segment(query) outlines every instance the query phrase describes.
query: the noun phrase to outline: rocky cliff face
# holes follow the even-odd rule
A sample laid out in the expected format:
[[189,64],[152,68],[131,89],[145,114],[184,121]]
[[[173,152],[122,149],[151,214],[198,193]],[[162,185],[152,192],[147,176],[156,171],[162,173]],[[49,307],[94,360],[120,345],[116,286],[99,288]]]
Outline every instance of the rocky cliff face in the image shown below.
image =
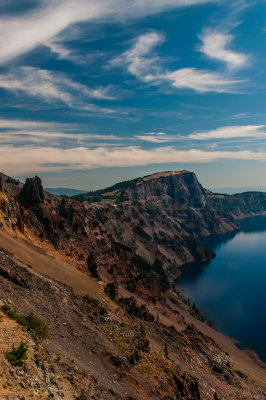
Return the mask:
[[174,204],[178,204],[180,206],[184,205],[197,208],[201,208],[205,207],[206,202],[204,190],[198,181],[195,174],[187,171],[168,171],[170,172],[156,173],[142,179],[134,186],[129,187],[126,191],[130,201],[146,201],[160,199],[171,199]]
[[[74,200],[48,196],[43,190],[41,181],[38,177],[27,179],[18,196],[14,197],[7,192],[2,193],[0,200],[3,224],[9,225],[9,229],[18,229],[22,233],[29,236],[33,234],[41,240],[49,241],[55,249],[71,260],[82,270],[88,270],[87,260],[93,255],[95,268],[98,272],[109,270],[111,265],[115,266],[115,275],[129,288],[143,292],[156,293],[167,289],[170,282],[180,274],[180,267],[186,263],[210,261],[214,254],[202,244],[202,238],[215,234],[223,234],[240,228],[236,217],[266,212],[266,193],[247,193],[231,196],[213,194],[202,187],[193,173],[186,171],[169,171],[155,174],[128,182],[124,182],[108,189],[96,192],[98,202],[84,204]],[[87,195],[87,199],[95,198],[95,193]]]
[[[188,400],[213,400],[215,391],[222,395],[225,400],[252,399],[264,399],[263,390],[239,370],[239,363],[235,366],[231,358],[210,338],[188,322],[179,312],[173,310],[168,306],[163,309],[157,304],[157,321],[152,307],[144,305],[142,300],[137,302],[132,297],[126,298],[120,297],[112,301],[103,291],[99,284],[95,297],[77,295],[73,290],[21,263],[17,263],[14,259],[0,248],[0,298],[1,319],[0,340],[1,345],[0,364],[1,382],[0,399],[56,399],[76,400],[80,399],[109,400],[174,400],[182,398]],[[18,366],[8,363],[4,355],[22,342],[27,345],[27,359],[23,365]],[[24,315],[30,315],[45,324],[50,336],[44,341],[38,335],[34,324],[26,331],[23,325]],[[91,282],[85,277],[88,284]]]
[[25,183],[21,191],[20,192],[18,197],[20,202],[24,207],[29,208],[33,207],[37,208],[41,206],[40,205],[44,203],[44,192],[41,180],[39,177],[35,176],[35,178],[27,178]]
[[[0,335],[8,333],[9,339],[5,352],[25,337],[29,346],[29,357],[21,379],[20,370],[9,366],[2,354],[0,372],[5,382],[0,397],[15,393],[18,398],[29,397],[38,399],[42,395],[54,398],[78,399],[83,394],[95,399],[148,400],[173,400],[177,398],[213,400],[215,391],[228,400],[265,397],[263,389],[247,377],[233,361],[208,335],[216,335],[209,326],[199,323],[190,314],[191,308],[181,295],[171,290],[171,283],[180,272],[180,267],[187,262],[210,260],[213,255],[201,242],[202,238],[214,233],[224,233],[238,228],[237,217],[265,211],[265,195],[253,193],[236,196],[215,195],[202,188],[195,175],[186,171],[162,173],[120,184],[97,194],[98,202],[85,204],[75,200],[46,195],[38,178],[28,179],[19,194],[14,196],[10,185],[8,190],[0,191],[0,227],[12,237],[11,250],[18,243],[17,257],[27,248],[31,258],[16,263],[13,257],[0,249],[0,299],[9,299],[23,316],[32,312],[46,323],[50,331],[50,338],[41,344],[17,326],[10,316],[4,315],[3,321],[5,329]],[[37,386],[33,388],[36,373],[42,364]],[[62,260],[70,263],[77,270],[62,267]],[[37,272],[41,262],[43,275]],[[81,286],[83,295],[77,291]],[[25,381],[28,387],[20,386]],[[8,182],[18,188],[17,183]],[[17,338],[13,332],[20,332]]]

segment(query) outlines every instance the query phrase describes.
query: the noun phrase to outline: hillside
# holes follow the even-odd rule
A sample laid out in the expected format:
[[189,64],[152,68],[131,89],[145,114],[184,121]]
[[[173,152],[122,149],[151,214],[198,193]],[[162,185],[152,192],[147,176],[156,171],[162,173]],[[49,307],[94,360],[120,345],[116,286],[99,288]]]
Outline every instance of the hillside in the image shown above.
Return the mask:
[[[180,274],[180,266],[196,261],[203,262],[208,262],[214,255],[202,245],[202,239],[210,236],[225,234],[239,229],[239,218],[256,214],[263,214],[266,209],[266,193],[250,192],[232,196],[212,193],[202,187],[193,173],[186,171],[171,171],[156,174],[115,185],[102,191],[93,192],[88,194],[86,206],[98,218],[99,214],[103,225],[112,238],[120,252],[128,259],[132,259],[132,253],[144,259],[150,266],[145,267],[151,270],[153,265],[172,280]],[[130,281],[135,279],[131,276]],[[92,203],[93,199],[98,201]]]
[[[202,238],[215,234],[223,234],[238,229],[238,217],[265,212],[265,195],[261,193],[249,193],[233,197],[213,194],[202,187],[193,173],[182,171],[161,173],[116,186],[116,190],[123,190],[124,199],[104,199],[95,203],[85,203],[49,195],[43,189],[39,177],[28,179],[15,196],[2,184],[0,192],[0,299],[15,308],[20,315],[27,315],[32,312],[46,324],[49,330],[49,338],[39,339],[33,331],[28,331],[2,310],[3,320],[0,324],[0,340],[4,340],[5,331],[11,332],[4,352],[23,341],[29,344],[28,359],[24,367],[13,367],[3,358],[1,374],[5,385],[0,397],[14,395],[18,399],[47,397],[52,398],[81,399],[174,400],[179,399],[196,400],[200,399],[213,400],[216,391],[222,399],[264,399],[266,387],[265,365],[251,355],[237,349],[231,340],[212,329],[172,285],[174,278],[180,274],[182,265],[196,260],[205,262],[215,255],[202,244]],[[20,376],[27,380],[27,389],[22,389]],[[83,389],[86,397],[80,397]]]
[[44,188],[44,190],[54,195],[61,196],[67,196],[69,197],[82,194],[87,192],[82,190],[70,188],[66,188],[59,187],[55,188]]

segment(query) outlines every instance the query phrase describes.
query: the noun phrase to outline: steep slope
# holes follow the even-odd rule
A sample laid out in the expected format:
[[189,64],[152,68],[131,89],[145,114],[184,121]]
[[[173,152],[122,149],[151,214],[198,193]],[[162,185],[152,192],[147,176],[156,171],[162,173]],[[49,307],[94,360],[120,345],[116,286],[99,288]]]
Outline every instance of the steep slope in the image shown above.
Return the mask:
[[[118,252],[134,264],[139,264],[141,269],[154,270],[162,276],[166,275],[171,281],[180,274],[180,266],[193,262],[209,262],[214,255],[202,245],[202,239],[214,235],[218,235],[239,230],[239,218],[250,215],[264,213],[266,209],[266,193],[245,193],[238,195],[230,196],[211,193],[203,188],[198,181],[194,173],[186,171],[169,171],[155,174],[128,182],[121,183],[105,190],[96,192],[97,203],[90,202],[95,198],[95,193],[88,193],[87,198],[87,207],[102,223],[113,240],[113,244]],[[135,282],[136,276],[130,276],[127,281]]]
[[[201,244],[202,237],[229,232],[238,228],[237,217],[264,212],[265,195],[253,193],[234,198],[212,194],[201,187],[195,175],[186,171],[166,172],[130,182],[119,184],[118,193],[105,191],[98,203],[84,203],[49,195],[44,192],[39,177],[28,179],[15,197],[2,186],[0,193],[0,245],[10,252],[0,249],[0,299],[8,301],[22,314],[34,313],[46,323],[50,331],[50,338],[40,342],[39,338],[24,336],[28,344],[32,339],[28,370],[23,372],[31,383],[38,362],[43,360],[49,371],[56,370],[51,374],[52,385],[48,386],[44,374],[40,378],[41,393],[53,393],[54,398],[78,399],[82,389],[91,399],[164,400],[186,399],[191,400],[213,400],[215,391],[226,400],[265,398],[266,372],[262,363],[254,364],[248,354],[236,349],[231,340],[221,336],[205,323],[199,322],[195,317],[202,319],[189,305],[182,296],[171,289],[171,283],[185,263],[195,261],[207,261],[214,255]],[[22,400],[19,378],[3,394],[13,393]],[[6,362],[2,373],[7,381],[9,376],[10,365]],[[20,332],[15,341],[16,346],[22,337]],[[15,377],[19,376],[20,370],[14,369]],[[15,323],[7,320],[4,315],[4,324]],[[28,395],[39,396],[29,389]]]
[[[29,346],[28,357],[25,367],[15,367],[6,362],[2,363],[1,371],[4,384],[2,394],[12,394],[21,400],[26,395],[36,399],[43,395],[52,398],[78,399],[82,389],[91,399],[108,399],[143,400],[148,399],[173,400],[180,397],[188,400],[213,399],[214,392],[222,393],[224,399],[262,398],[263,390],[258,383],[253,382],[235,366],[231,358],[211,339],[188,322],[183,309],[174,312],[169,308],[156,307],[157,321],[149,321],[154,309],[149,307],[143,314],[144,307],[134,306],[136,310],[142,310],[142,314],[134,315],[131,308],[124,308],[123,303],[117,299],[111,300],[105,295],[102,287],[98,285],[98,293],[103,301],[95,300],[88,296],[79,296],[68,287],[57,282],[12,259],[9,254],[0,249],[0,296],[10,308],[16,308],[20,315],[32,313],[46,323],[49,329],[49,338],[41,341],[34,333],[28,333],[13,321],[12,317],[3,313],[3,320],[0,324],[0,339],[5,340],[4,351],[9,351],[13,344],[17,347],[22,340]],[[263,374],[263,370],[255,366],[255,370]],[[126,295],[123,289],[117,296]]]
[[[44,192],[39,178],[27,179],[24,186],[15,198],[4,189],[0,197],[2,213],[2,224],[11,234],[14,230],[27,237],[39,246],[49,248],[52,255],[55,249],[63,259],[73,263],[81,270],[94,269],[95,276],[110,270],[114,270],[116,278],[132,289],[136,288],[140,292],[147,292],[153,296],[169,287],[169,283],[180,274],[180,266],[193,262],[208,262],[215,255],[202,244],[202,239],[214,235],[224,234],[239,229],[239,217],[264,213],[266,209],[266,193],[250,192],[232,196],[214,194],[202,188],[194,173],[186,171],[169,171],[155,174],[127,182],[123,182],[105,190],[96,192],[99,201],[82,203],[74,200],[56,197]],[[95,193],[89,194],[86,199],[95,199]]]

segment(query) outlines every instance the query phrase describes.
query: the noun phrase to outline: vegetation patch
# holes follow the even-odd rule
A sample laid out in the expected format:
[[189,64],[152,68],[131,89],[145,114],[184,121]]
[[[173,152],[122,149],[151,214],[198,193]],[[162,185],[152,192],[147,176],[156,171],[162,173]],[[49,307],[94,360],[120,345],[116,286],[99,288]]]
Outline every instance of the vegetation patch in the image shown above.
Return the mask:
[[22,341],[18,347],[12,346],[12,350],[10,352],[6,352],[5,355],[5,357],[11,365],[16,366],[22,366],[25,362],[27,360],[27,356],[28,346],[23,342]]
[[173,304],[178,305],[179,303],[177,299],[172,296],[168,296],[168,298]]
[[138,306],[135,298],[133,297],[125,298],[121,297],[118,302],[118,304],[126,310],[128,314],[129,314],[139,319],[146,320],[144,321],[154,322],[154,317],[148,310],[145,304]]
[[107,295],[114,301],[116,301],[118,298],[118,285],[116,281],[112,281],[112,282],[107,283],[104,290]]
[[88,400],[88,398],[84,391],[85,390],[82,390],[80,395],[77,397],[76,396],[76,400]]
[[18,313],[14,306],[8,304],[4,304],[1,308],[4,313],[10,318],[11,318],[21,325],[25,327],[29,331],[35,332],[41,339],[47,339],[49,336],[49,330],[47,326],[44,321],[43,321],[32,313],[32,312],[28,314],[24,315]]
[[128,325],[123,323],[118,325],[118,324],[113,322],[106,326],[105,331],[109,337],[112,342],[116,345],[125,356],[125,358],[118,357],[111,354],[110,359],[113,365],[120,368],[124,373],[128,371],[128,366],[133,366],[138,363],[141,359],[144,353],[149,353],[150,349],[150,345],[149,340],[144,336],[146,335],[144,324],[140,324],[140,326],[134,326]]

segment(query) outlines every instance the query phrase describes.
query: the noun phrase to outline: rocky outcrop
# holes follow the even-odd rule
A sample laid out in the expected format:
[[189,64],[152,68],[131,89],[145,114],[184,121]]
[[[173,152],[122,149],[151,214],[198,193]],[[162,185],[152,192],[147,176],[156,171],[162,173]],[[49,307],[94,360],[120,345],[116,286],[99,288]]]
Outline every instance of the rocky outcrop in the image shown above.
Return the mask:
[[205,191],[198,181],[194,173],[187,171],[169,171],[171,172],[156,173],[142,179],[134,186],[129,187],[126,191],[130,200],[136,201],[143,200],[147,200],[147,201],[158,198],[160,199],[164,198],[170,198],[174,203],[199,208],[205,207],[206,199]]
[[3,181],[1,175],[0,177],[0,192],[4,191],[3,190]]
[[18,197],[20,203],[26,208],[36,208],[40,207],[40,205],[44,203],[44,192],[41,180],[39,177],[35,176],[34,178],[27,178],[25,183]]
[[[248,399],[265,399],[265,393],[257,382],[252,381],[234,366],[230,357],[215,342],[185,320],[172,313],[168,306],[163,314],[159,305],[156,319],[154,306],[140,304],[133,298],[122,298],[119,307],[104,295],[100,284],[93,298],[74,293],[72,289],[16,261],[0,248],[0,296],[9,307],[1,310],[0,351],[1,399],[63,399],[72,400],[76,399],[135,400],[145,399],[156,400],[171,400],[178,399],[195,400],[204,399],[213,400],[213,392],[222,393],[225,400]],[[10,365],[5,358],[5,352],[11,350],[13,344],[16,346],[23,341],[28,345],[28,357],[23,368]],[[49,330],[49,338],[42,341],[32,330],[26,331],[21,321],[25,315],[32,315],[47,326]],[[5,312],[9,309],[16,310],[16,319],[13,312]],[[4,304],[0,300],[0,307]]]
[[3,212],[2,219],[4,224],[13,216],[11,228],[26,234],[29,230],[41,239],[47,239],[57,251],[62,251],[79,269],[90,272],[93,277],[100,278],[104,269],[112,272],[113,278],[133,292],[147,293],[155,298],[169,288],[169,284],[180,275],[182,265],[197,262],[209,262],[214,255],[203,243],[203,238],[235,231],[239,228],[237,217],[266,212],[266,194],[255,192],[231,196],[212,193],[201,186],[194,173],[186,171],[167,171],[121,183],[103,190],[86,195],[88,202],[97,197],[97,204],[85,205],[72,199],[59,198],[55,196],[49,197],[45,194],[39,177],[27,179],[18,197],[1,195],[0,207]]

